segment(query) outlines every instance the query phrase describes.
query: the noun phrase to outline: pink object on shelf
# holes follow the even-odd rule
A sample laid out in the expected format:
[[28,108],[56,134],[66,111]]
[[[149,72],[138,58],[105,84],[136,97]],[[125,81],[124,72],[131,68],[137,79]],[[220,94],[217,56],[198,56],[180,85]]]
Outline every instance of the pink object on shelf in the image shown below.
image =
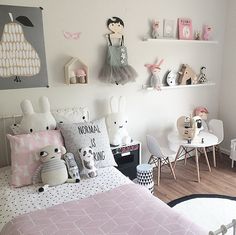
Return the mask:
[[190,40],[194,39],[193,38],[192,21],[191,19],[187,18],[179,18],[178,21],[179,37],[179,39]]
[[204,25],[203,32],[203,40],[210,40],[211,35],[212,31],[212,27],[208,25]]
[[207,116],[209,113],[208,109],[206,107],[198,106],[200,107],[196,107],[194,110],[194,116],[200,116],[203,120],[207,120]]
[[85,69],[78,69],[75,71],[75,75],[78,77],[82,77],[86,76],[86,74],[84,70]]
[[158,38],[159,36],[159,32],[158,32],[160,24],[159,25],[159,21],[155,20],[153,20],[152,25],[152,38]]

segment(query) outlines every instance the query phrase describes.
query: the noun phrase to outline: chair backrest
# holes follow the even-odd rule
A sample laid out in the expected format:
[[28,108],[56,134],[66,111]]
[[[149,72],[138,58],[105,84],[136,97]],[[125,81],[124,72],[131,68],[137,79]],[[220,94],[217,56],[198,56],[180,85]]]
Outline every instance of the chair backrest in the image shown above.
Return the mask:
[[156,139],[156,138],[150,135],[147,135],[146,137],[147,145],[149,152],[153,155],[159,158],[163,158],[164,156],[160,148],[159,144]]
[[223,124],[222,120],[216,119],[211,119],[209,122],[209,128],[210,132],[217,136],[218,140],[218,144],[219,144],[223,141],[224,137],[224,133]]

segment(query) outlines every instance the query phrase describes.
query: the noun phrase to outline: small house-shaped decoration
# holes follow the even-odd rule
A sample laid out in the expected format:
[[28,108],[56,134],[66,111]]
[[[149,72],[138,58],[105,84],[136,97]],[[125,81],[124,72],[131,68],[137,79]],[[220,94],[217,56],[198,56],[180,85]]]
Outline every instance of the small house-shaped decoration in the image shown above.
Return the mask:
[[65,75],[66,83],[67,85],[72,84],[87,84],[88,82],[88,66],[83,63],[79,58],[76,58],[72,57],[65,66],[64,71],[65,69]]
[[183,64],[179,72],[178,71],[179,75],[179,84],[182,85],[188,85],[197,84],[197,76],[196,74],[190,66],[186,64]]

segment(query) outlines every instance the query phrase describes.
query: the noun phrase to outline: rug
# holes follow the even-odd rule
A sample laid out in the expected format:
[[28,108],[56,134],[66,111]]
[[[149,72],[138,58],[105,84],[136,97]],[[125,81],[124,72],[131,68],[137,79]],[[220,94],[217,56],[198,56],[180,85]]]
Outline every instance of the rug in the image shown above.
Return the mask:
[[[224,195],[208,194],[195,194],[179,198],[168,203],[169,206],[180,213],[183,214],[197,224],[203,227],[209,231],[214,231],[220,228],[222,224],[226,225],[232,222],[232,219],[236,219],[236,197],[232,197]],[[233,234],[233,229],[228,229],[227,235]]]

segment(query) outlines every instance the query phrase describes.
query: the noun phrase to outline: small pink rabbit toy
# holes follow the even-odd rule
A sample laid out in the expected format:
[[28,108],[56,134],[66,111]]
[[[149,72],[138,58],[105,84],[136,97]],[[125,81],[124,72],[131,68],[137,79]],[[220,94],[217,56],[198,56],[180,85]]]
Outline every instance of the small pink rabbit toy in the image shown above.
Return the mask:
[[156,39],[157,38],[159,37],[159,21],[153,20],[152,23],[152,38]]
[[161,65],[164,61],[163,59],[157,64],[158,63],[150,64],[145,64],[146,67],[150,69],[151,73],[150,82],[150,87],[152,87],[158,90],[161,90],[161,81],[159,75],[159,73],[161,69],[160,67]]
[[203,32],[203,40],[210,40],[211,35],[212,31],[212,27],[208,25],[204,25]]

